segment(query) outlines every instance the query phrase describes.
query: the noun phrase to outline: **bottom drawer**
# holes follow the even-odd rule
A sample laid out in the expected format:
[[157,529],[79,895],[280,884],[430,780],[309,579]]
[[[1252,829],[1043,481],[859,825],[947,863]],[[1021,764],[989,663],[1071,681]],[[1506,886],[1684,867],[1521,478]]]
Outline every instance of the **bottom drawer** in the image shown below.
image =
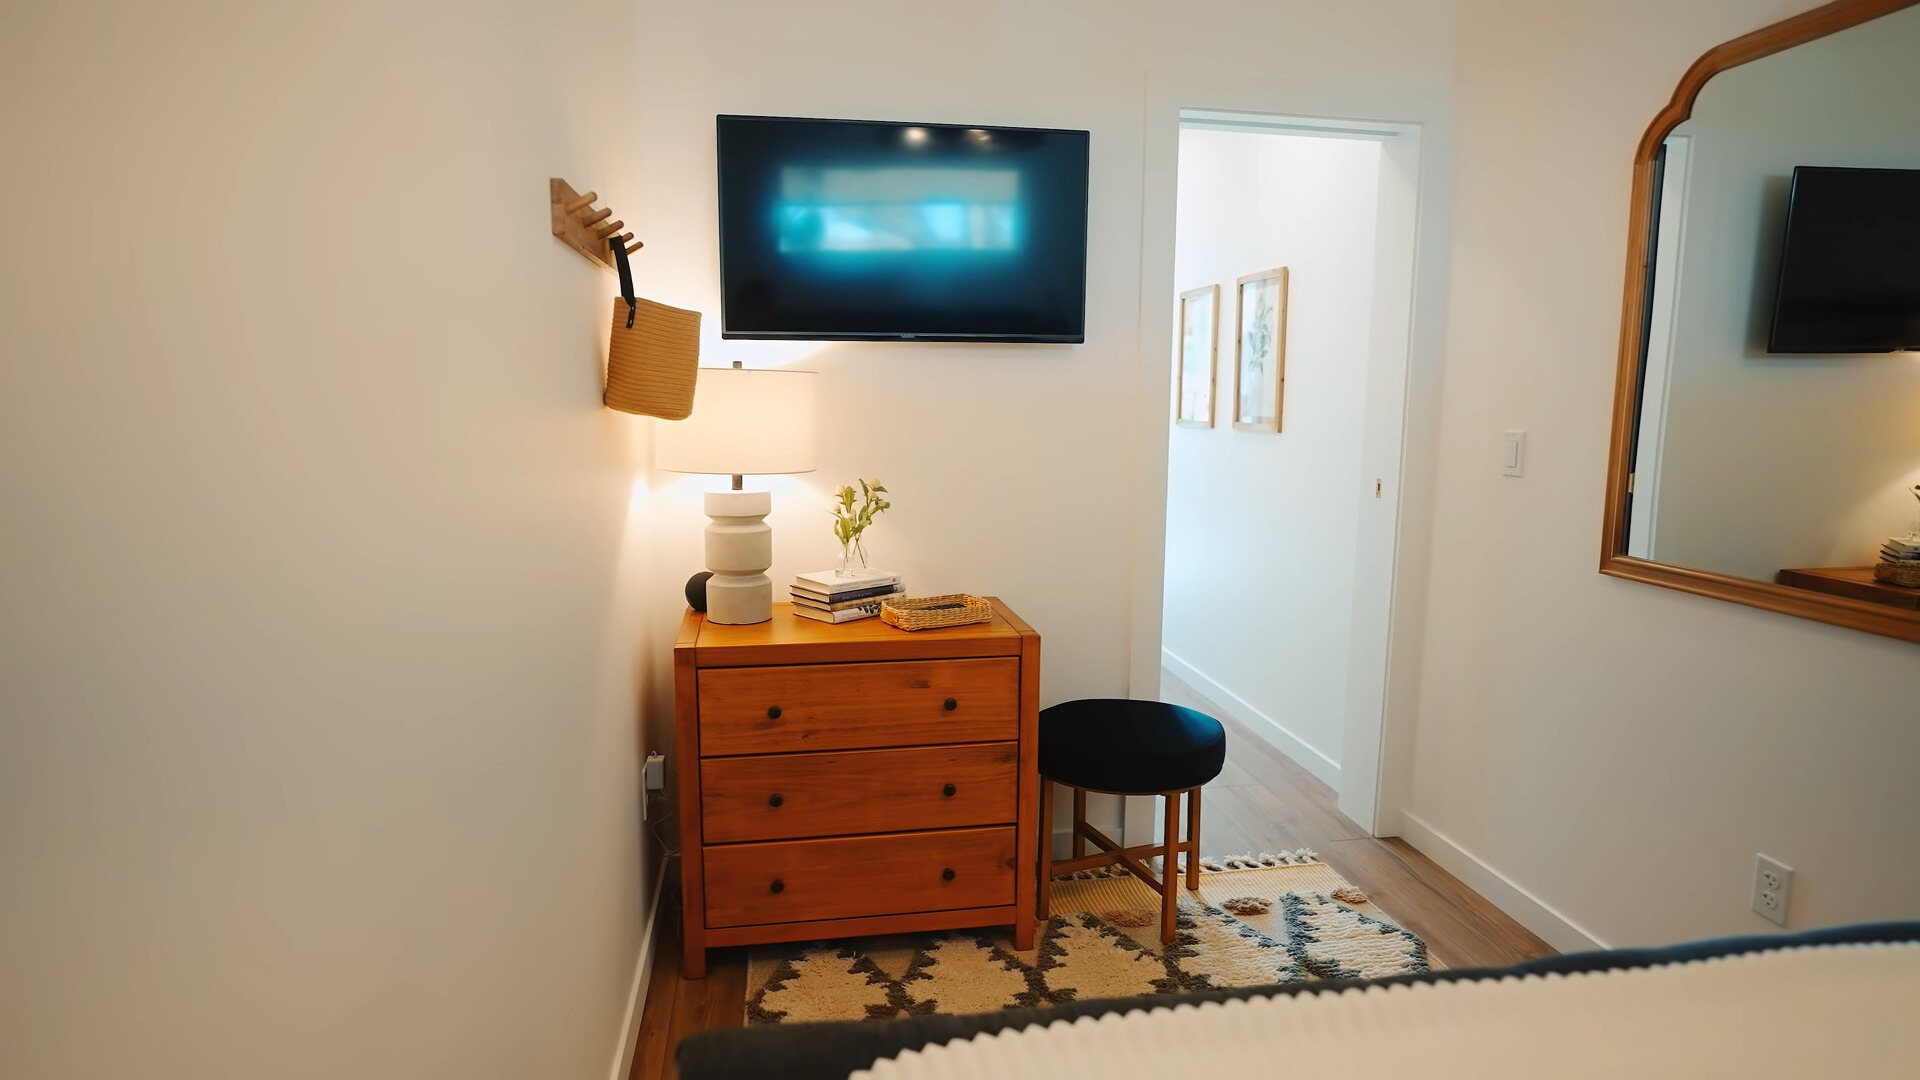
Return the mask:
[[997,827],[767,843],[734,844],[704,848],[705,925],[726,927],[1006,905],[1014,901],[1015,828]]

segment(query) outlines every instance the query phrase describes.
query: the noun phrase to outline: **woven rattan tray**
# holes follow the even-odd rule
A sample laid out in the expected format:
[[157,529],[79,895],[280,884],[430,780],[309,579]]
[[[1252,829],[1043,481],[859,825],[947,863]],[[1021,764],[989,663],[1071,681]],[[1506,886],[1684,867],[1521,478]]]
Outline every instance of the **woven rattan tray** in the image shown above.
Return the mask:
[[882,602],[880,617],[886,624],[908,631],[958,626],[987,621],[992,617],[992,608],[987,600],[967,594],[948,594],[921,598],[889,599]]

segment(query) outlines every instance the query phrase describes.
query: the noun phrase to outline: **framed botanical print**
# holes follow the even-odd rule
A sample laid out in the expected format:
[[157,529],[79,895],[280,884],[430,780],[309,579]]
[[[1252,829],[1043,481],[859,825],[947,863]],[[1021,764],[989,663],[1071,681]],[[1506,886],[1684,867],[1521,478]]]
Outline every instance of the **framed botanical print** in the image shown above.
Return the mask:
[[1217,344],[1220,286],[1209,285],[1180,294],[1178,355],[1176,359],[1175,420],[1181,425],[1210,427],[1214,424]]
[[1283,267],[1237,279],[1237,304],[1233,422],[1234,429],[1275,433],[1281,431],[1287,316],[1288,269]]

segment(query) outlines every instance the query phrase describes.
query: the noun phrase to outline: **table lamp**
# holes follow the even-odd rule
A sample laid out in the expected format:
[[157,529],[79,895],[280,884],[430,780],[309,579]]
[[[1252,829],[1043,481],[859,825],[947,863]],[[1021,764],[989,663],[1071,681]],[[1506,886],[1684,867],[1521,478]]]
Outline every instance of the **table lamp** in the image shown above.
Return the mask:
[[772,562],[771,529],[764,519],[771,509],[770,492],[744,490],[744,475],[800,473],[814,470],[816,373],[779,369],[745,369],[736,361],[731,368],[701,368],[697,375],[691,415],[683,421],[655,423],[655,466],[665,471],[731,475],[731,490],[705,492],[704,509],[710,520],[705,532],[705,562],[712,576],[707,582],[707,620],[719,624],[753,624],[772,618],[772,584],[766,573]]

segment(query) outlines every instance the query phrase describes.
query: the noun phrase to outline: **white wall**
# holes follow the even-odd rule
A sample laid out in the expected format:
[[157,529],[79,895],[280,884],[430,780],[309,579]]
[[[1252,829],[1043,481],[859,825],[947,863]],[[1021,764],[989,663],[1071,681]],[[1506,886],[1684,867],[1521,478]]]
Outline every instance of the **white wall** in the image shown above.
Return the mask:
[[[1794,866],[1793,926],[1912,916],[1920,911],[1920,868],[1897,854],[1911,850],[1920,801],[1911,766],[1920,756],[1913,687],[1920,684],[1920,652],[1911,645],[1596,574],[1634,145],[1689,63],[1711,46],[1805,7],[1777,0],[1681,6],[1657,0],[1546,6],[1509,0],[1461,0],[1457,30],[1459,98],[1451,333],[1445,378],[1424,673],[1407,835],[1567,946],[1583,939],[1546,907],[1612,945],[1770,928],[1747,909],[1754,854],[1762,850]],[[1499,475],[1500,431],[1530,430],[1527,477]]]
[[[914,592],[959,589],[1001,595],[1044,636],[1042,703],[1129,691],[1137,566],[1153,565],[1156,609],[1159,536],[1144,537],[1137,523],[1160,518],[1159,491],[1138,484],[1165,433],[1165,335],[1141,350],[1143,174],[1161,166],[1142,155],[1151,82],[1202,76],[1227,97],[1254,91],[1372,92],[1374,87],[1420,85],[1429,98],[1445,95],[1450,12],[1424,0],[1386,0],[1338,5],[1242,0],[1218,5],[1208,19],[1235,35],[1178,33],[1193,9],[1164,0],[1052,0],[1015,4],[985,0],[910,6],[843,0],[798,9],[766,0],[725,0],[697,5],[650,3],[642,7],[641,40],[654,43],[640,69],[641,214],[649,247],[636,269],[651,296],[708,312],[704,363],[795,364],[822,372],[822,401],[858,401],[858,412],[823,425],[819,473],[774,481],[775,579],[830,564],[836,549],[827,530],[826,492],[857,475],[880,475],[892,490],[894,507],[872,530],[874,559],[905,572]],[[787,344],[719,341],[712,118],[722,112],[1089,128],[1092,160],[1087,344],[1039,347],[857,343]],[[663,608],[700,561],[699,481],[670,478],[659,493]],[[940,436],[942,420],[972,425],[967,436]],[[1235,100],[1185,102],[1233,108]]]
[[600,368],[614,279],[547,235],[547,177],[562,174],[634,209],[630,9],[615,0],[553,5],[8,5],[0,19],[0,197],[9,208],[0,271],[0,1039],[0,1076],[509,1077],[606,1075],[617,1041],[648,899],[638,818],[635,660],[644,520],[632,492],[645,467],[639,421],[600,408]]
[[[1376,201],[1381,154],[1377,141],[1187,128],[1181,132],[1174,276],[1180,292],[1214,283],[1221,287],[1216,427],[1173,426],[1169,445],[1164,646],[1170,667],[1324,778],[1337,780],[1347,692],[1374,264]],[[1279,266],[1291,271],[1282,432],[1279,436],[1232,429],[1236,278]]]
[[1920,169],[1920,103],[1914,92],[1909,62],[1920,53],[1920,9],[1910,9],[1722,74],[1708,83],[1681,133],[1694,135],[1686,229],[1654,551],[1658,560],[1768,580],[1782,567],[1864,565],[1875,560],[1880,539],[1905,529],[1920,511],[1908,489],[1920,479],[1920,356],[1863,355],[1823,357],[1769,355],[1765,348],[1790,178],[1796,164]]

